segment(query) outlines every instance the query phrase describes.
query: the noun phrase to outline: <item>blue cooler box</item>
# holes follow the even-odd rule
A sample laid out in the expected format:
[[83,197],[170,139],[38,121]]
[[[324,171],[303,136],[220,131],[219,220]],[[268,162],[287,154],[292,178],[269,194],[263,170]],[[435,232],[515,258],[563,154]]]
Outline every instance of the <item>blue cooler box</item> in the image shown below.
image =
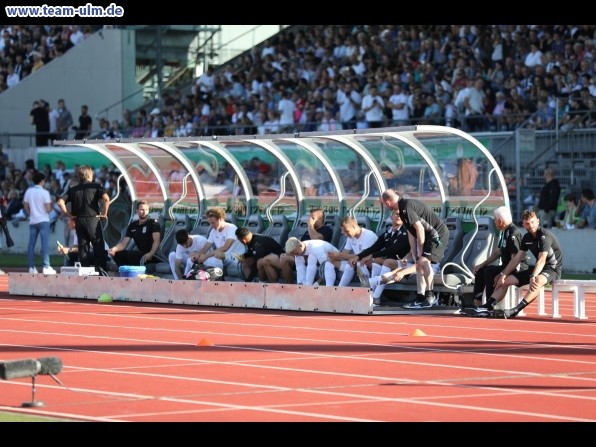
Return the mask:
[[146,266],[121,266],[120,265],[119,270],[120,277],[136,277],[142,274],[145,274],[146,270]]

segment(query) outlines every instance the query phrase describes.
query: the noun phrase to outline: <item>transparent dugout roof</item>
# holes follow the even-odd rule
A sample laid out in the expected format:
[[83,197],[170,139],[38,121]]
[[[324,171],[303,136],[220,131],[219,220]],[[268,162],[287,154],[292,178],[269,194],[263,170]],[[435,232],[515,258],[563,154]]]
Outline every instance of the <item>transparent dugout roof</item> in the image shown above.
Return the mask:
[[[39,163],[58,159],[67,160],[96,160],[94,167],[111,163],[113,168],[120,171],[133,201],[142,199],[150,201],[152,210],[201,216],[209,206],[221,206],[241,220],[251,214],[285,214],[291,221],[315,207],[322,207],[326,212],[369,217],[374,224],[384,221],[389,215],[380,200],[380,192],[392,187],[406,197],[416,198],[430,205],[441,217],[458,216],[470,221],[474,216],[491,215],[495,207],[509,204],[505,180],[489,149],[474,137],[457,129],[439,126],[411,126],[402,127],[325,133],[319,132],[287,135],[198,137],[128,140],[61,141],[50,151],[39,155]],[[85,156],[88,151],[96,153],[96,158]]]

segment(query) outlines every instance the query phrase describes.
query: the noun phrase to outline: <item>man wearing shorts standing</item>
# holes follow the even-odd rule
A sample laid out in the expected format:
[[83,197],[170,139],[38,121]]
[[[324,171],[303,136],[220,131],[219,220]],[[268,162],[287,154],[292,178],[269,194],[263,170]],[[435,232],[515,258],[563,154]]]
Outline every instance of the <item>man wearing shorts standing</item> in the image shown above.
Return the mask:
[[433,289],[434,281],[434,274],[438,272],[439,263],[443,259],[449,235],[449,230],[441,218],[427,205],[419,200],[401,198],[394,189],[388,189],[382,193],[381,199],[384,205],[393,210],[398,209],[402,220],[408,232],[409,241],[412,259],[416,266],[417,293],[415,302],[404,306],[408,308],[428,308],[432,307],[436,299]]

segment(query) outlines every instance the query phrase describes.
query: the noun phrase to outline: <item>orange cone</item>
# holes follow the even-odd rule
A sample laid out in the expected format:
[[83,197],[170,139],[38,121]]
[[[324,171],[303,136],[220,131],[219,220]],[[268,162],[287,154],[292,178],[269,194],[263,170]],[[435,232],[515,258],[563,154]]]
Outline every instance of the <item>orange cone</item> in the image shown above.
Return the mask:
[[415,329],[410,335],[411,336],[426,336],[426,335],[423,331],[419,329]]
[[198,344],[198,346],[214,346],[213,342],[212,342],[207,338],[202,338]]

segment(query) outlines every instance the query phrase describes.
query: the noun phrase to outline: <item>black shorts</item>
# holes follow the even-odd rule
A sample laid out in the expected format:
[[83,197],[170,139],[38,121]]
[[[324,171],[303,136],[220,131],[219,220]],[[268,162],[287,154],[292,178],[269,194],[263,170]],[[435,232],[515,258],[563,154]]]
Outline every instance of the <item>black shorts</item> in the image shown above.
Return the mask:
[[[518,271],[511,273],[518,281],[518,287],[526,285],[530,283],[530,276],[533,271],[535,266],[529,266],[529,268],[523,271]],[[545,276],[547,280],[546,284],[552,283],[553,281],[561,278],[561,271],[552,269],[548,267],[544,267],[540,274],[541,275]]]
[[422,256],[429,259],[433,263],[440,263],[444,256],[446,248],[446,244],[444,243],[437,247],[433,240],[426,238],[423,248],[423,252]]

